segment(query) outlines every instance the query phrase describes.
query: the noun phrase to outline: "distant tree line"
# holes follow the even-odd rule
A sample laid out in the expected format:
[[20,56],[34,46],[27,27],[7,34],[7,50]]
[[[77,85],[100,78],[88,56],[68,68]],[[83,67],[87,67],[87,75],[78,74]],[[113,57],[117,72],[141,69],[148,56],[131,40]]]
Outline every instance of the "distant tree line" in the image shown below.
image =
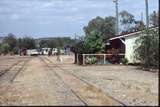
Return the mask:
[[44,39],[40,40],[39,41],[39,47],[42,48],[48,47],[51,48],[63,48],[68,45],[71,46],[73,43],[74,45],[75,40],[70,38],[71,37],[57,37],[53,38],[45,40],[46,39],[42,40]]
[[54,38],[47,40],[42,40],[44,39],[39,40],[39,42],[35,39],[31,37],[26,37],[28,36],[24,37],[18,38],[13,34],[11,33],[4,37],[4,38],[2,42],[1,44],[0,42],[0,54],[19,54],[20,50],[23,49],[31,49],[46,48],[44,47],[51,48],[63,48],[68,45],[70,46],[73,42],[74,44],[74,40],[69,37]]
[[2,42],[1,44],[0,42],[0,54],[5,54],[3,55],[8,54],[10,53],[11,54],[18,54],[21,48],[22,50],[22,48],[31,49],[36,48],[36,44],[34,39],[30,37],[26,37],[28,36],[22,38],[18,38],[13,34],[11,33],[6,36],[4,38]]

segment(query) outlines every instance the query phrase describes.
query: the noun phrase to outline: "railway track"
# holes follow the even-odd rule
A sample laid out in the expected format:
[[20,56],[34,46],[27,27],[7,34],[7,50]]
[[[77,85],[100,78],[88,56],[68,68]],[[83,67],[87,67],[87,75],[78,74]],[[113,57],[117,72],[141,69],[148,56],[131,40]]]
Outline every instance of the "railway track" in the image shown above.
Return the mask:
[[[46,65],[59,79],[63,80],[64,84],[66,84],[70,90],[71,90],[73,94],[79,98],[79,100],[83,102],[85,106],[86,105],[109,105],[118,106],[116,105],[121,106],[127,106],[124,103],[118,100],[111,96],[110,96],[103,92],[99,89],[94,86],[86,81],[80,78],[64,69],[60,66],[59,65],[52,62],[52,61],[45,57],[40,57],[40,58]],[[70,78],[71,80],[67,79]],[[79,86],[76,86],[77,85]]]
[[[51,72],[55,74],[53,75],[56,75],[61,81],[62,79],[53,69],[45,60],[44,58],[40,57],[40,60],[52,71],[54,72]],[[86,106],[88,105],[85,101],[78,96],[75,91],[70,88],[71,87],[67,85],[69,84],[66,84],[63,80],[63,82],[67,87],[79,100]]]
[[22,62],[20,61],[18,61],[12,65],[8,68],[1,71],[0,72],[0,77],[3,75],[15,66],[19,64],[18,63]]
[[15,63],[8,68],[0,72],[0,78],[1,82],[6,82],[7,81],[11,83],[13,83],[18,74],[19,74],[28,62],[30,59],[30,58],[26,60],[20,60]]
[[[5,89],[2,94],[1,92],[0,95],[1,96],[2,96],[0,100],[3,100],[6,101],[4,96],[7,96],[7,93],[10,93],[10,90],[12,90],[12,86],[11,86],[18,75],[22,70],[28,62],[30,59],[30,58],[26,60],[19,60],[19,61],[15,63],[4,71],[5,72],[1,73],[0,78],[0,88]],[[1,103],[3,102],[0,101],[0,105],[3,105]],[[9,97],[9,99],[7,101],[11,99]],[[19,69],[16,69],[17,68]]]

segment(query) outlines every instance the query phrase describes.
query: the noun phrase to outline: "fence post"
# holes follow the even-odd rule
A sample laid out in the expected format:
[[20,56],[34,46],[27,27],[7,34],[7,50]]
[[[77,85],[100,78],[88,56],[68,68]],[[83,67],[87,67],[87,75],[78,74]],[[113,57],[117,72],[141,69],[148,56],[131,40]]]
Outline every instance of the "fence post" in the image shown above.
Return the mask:
[[76,59],[77,57],[77,64],[79,64],[78,53]]
[[104,53],[104,64],[106,64],[106,55]]
[[83,65],[85,65],[85,54],[81,54],[83,55]]

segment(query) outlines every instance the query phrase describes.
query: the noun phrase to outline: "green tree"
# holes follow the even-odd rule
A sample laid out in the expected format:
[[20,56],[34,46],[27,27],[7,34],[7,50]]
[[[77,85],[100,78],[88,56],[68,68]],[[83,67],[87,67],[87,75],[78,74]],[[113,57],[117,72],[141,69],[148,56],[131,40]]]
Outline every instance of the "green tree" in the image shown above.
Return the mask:
[[88,49],[89,53],[103,52],[104,51],[105,43],[104,44],[103,39],[100,32],[95,31],[91,31],[89,35],[91,36],[86,36],[85,41],[85,47]]
[[56,44],[57,45],[55,41],[53,40],[48,41],[49,44],[47,45],[51,48],[56,48]]
[[159,16],[159,10],[158,12],[154,11],[153,12],[150,16],[150,24],[153,26],[158,26]]
[[85,32],[85,36],[82,40],[78,40],[77,42],[77,40],[72,44],[72,48],[71,49],[75,54],[75,64],[77,61],[77,55],[79,55],[79,60],[81,64],[82,62],[82,54],[85,53],[90,53],[103,52],[105,45],[105,44],[109,39],[109,38],[114,36],[115,34],[115,18],[110,16],[105,18],[102,18],[98,16],[98,17],[95,18],[90,21],[89,21],[88,25],[83,28],[84,32]]
[[86,36],[92,36],[90,35],[92,31],[97,31],[95,32],[99,33],[103,40],[103,42],[107,42],[109,38],[114,36],[115,34],[115,17],[111,17],[111,16],[104,18],[102,18],[98,16],[98,17],[95,18],[90,21],[89,21],[88,25],[83,28]]
[[13,50],[17,45],[17,40],[15,36],[16,35],[14,35],[10,33],[11,34],[7,34],[9,35],[5,37],[3,41],[3,43],[10,45],[9,46],[8,50],[9,49],[8,51],[13,51]]
[[39,43],[40,48],[42,48],[49,47],[48,40],[41,40]]
[[158,68],[159,66],[159,33],[157,29],[149,29],[151,30],[145,29],[142,33],[141,37],[140,38],[136,40],[136,44],[134,54],[135,52],[135,58],[141,61],[142,64],[145,68],[154,67]]
[[145,26],[143,22],[141,21],[135,21],[135,25],[134,29],[137,30],[142,30]]
[[83,41],[79,41],[79,40],[74,44],[72,45],[71,50],[71,51],[75,53],[75,59],[74,63],[77,63],[77,55],[79,59],[78,58],[79,64],[82,64],[83,60],[82,59],[82,54],[87,53],[89,53],[89,49],[85,46],[85,42]]
[[10,48],[9,44],[5,43],[1,44],[1,45],[0,49],[2,53],[6,54],[9,53]]
[[36,48],[36,43],[34,39],[30,37],[25,37],[23,38],[19,38],[18,41],[18,46],[20,49],[23,48],[32,49]]
[[62,48],[66,46],[66,45],[70,45],[74,44],[75,41],[72,39],[68,37],[58,37],[56,38],[44,39],[40,40],[39,44],[41,48],[47,47],[52,48]]
[[134,27],[135,22],[134,15],[133,15],[130,13],[124,10],[119,13],[120,17],[120,22],[122,26],[123,30],[122,28],[122,32],[130,32]]

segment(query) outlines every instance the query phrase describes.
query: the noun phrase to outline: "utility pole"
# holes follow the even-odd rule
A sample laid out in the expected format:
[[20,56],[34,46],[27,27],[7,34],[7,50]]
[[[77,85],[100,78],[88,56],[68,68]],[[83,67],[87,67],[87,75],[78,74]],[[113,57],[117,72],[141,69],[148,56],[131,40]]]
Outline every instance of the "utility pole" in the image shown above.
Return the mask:
[[149,13],[148,8],[148,0],[145,0],[145,4],[146,12],[146,22],[147,30],[149,27],[149,18],[148,11]]
[[141,22],[143,22],[143,12],[141,12]]
[[146,38],[145,43],[146,41],[145,46],[145,67],[148,68],[149,66],[150,61],[149,60],[149,54],[148,56],[149,52],[149,49],[148,49],[150,45],[150,43],[148,43],[149,39],[148,40],[149,26],[149,22],[148,9],[148,0],[145,0],[146,16],[146,25],[147,29],[146,34]]
[[[74,58],[75,58],[75,60],[74,63],[79,64],[79,58],[78,58],[78,53],[75,51],[74,56],[75,56]],[[76,35],[76,32],[75,35],[74,35],[75,37],[74,37],[75,43],[77,43],[77,35]],[[75,47],[74,47],[75,48]],[[75,49],[74,49],[75,50]]]
[[118,0],[113,0],[114,4],[115,2],[116,14],[116,26],[115,27],[116,31],[116,35],[120,34],[119,33],[119,28],[118,27],[119,23],[117,22],[119,22],[118,13]]
[[77,34],[75,32],[75,41],[77,41]]

